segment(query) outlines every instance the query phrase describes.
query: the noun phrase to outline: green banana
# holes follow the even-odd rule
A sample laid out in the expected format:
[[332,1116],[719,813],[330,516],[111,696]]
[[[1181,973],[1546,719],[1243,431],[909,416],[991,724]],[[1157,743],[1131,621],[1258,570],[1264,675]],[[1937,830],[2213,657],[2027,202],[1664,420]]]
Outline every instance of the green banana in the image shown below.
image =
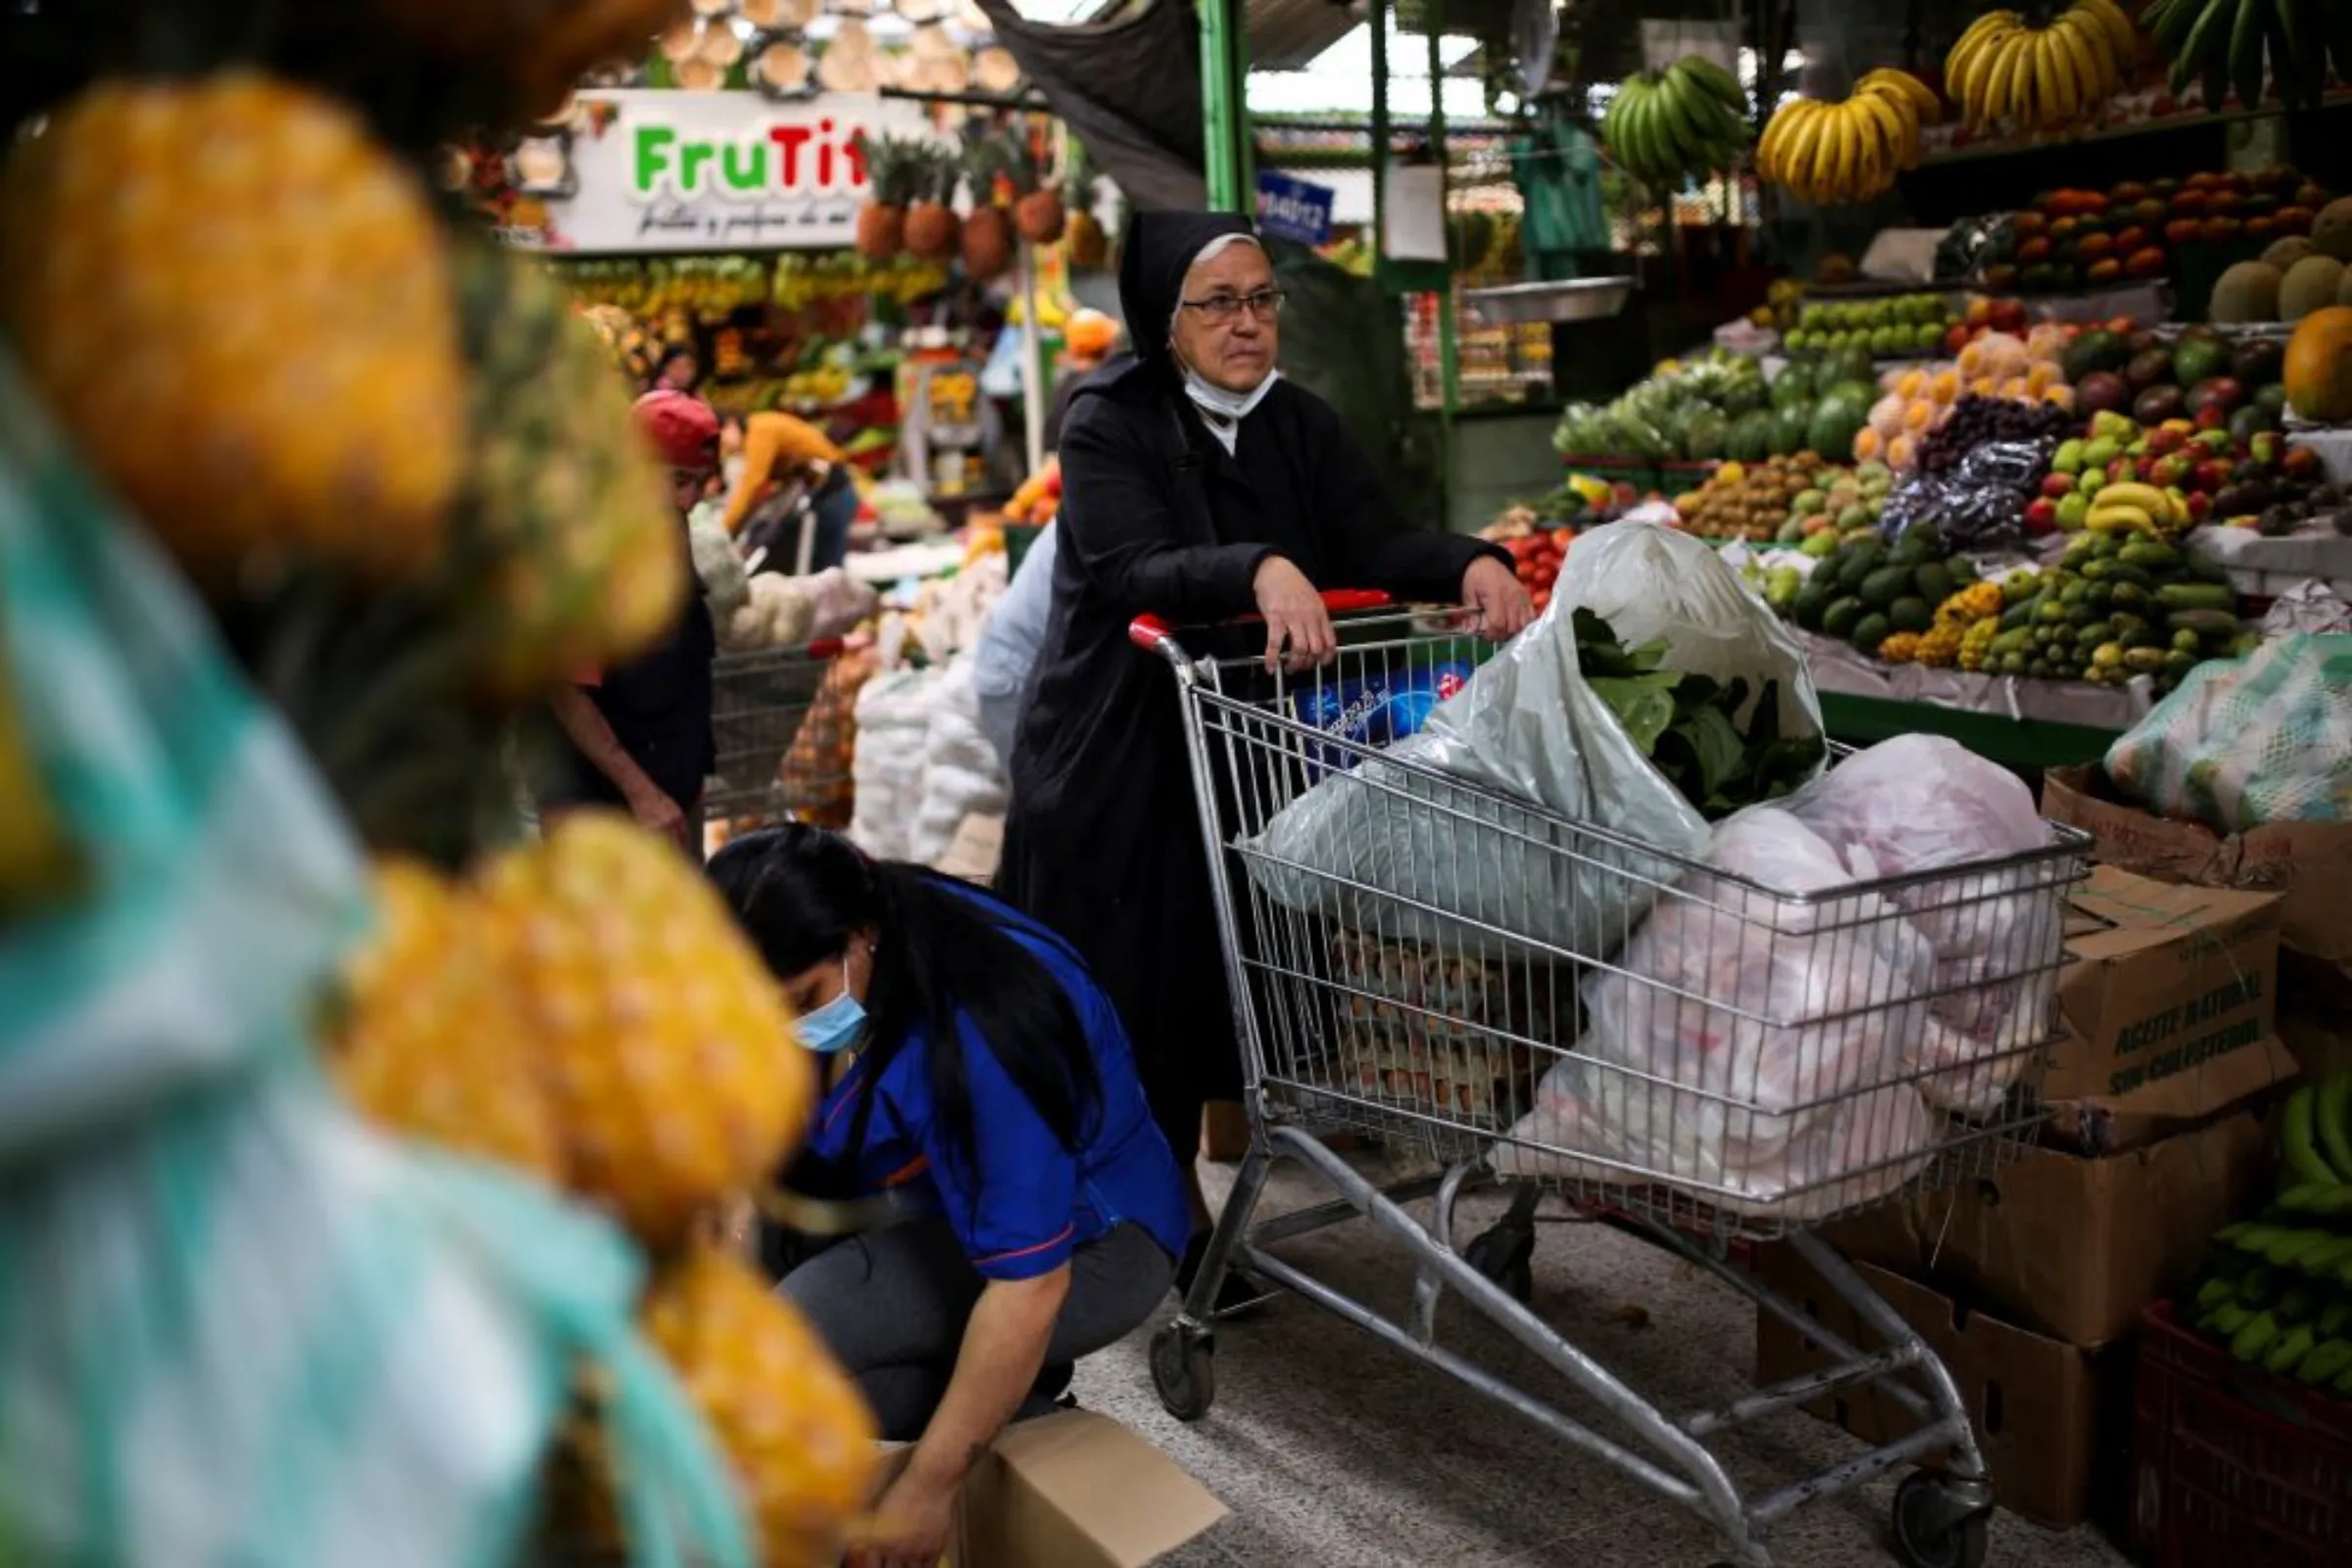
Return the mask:
[[2298,1260],[2297,1266],[2312,1277],[2332,1279],[2339,1268],[2352,1259],[2352,1237],[2331,1237],[2327,1245],[2314,1249]]
[[2143,27],[2168,55],[2177,56],[2201,13],[2197,0],[2158,0],[2158,4],[2141,19]]
[[2352,1299],[2340,1298],[2325,1307],[2319,1320],[2319,1328],[2324,1337],[2331,1338],[2344,1334],[2347,1328],[2352,1328]]
[[[2352,1183],[2352,1069],[2331,1074],[2321,1087],[2315,1099],[2315,1126],[2321,1149],[2334,1172],[2346,1183]],[[2352,1186],[2337,1190],[2343,1194],[2343,1206],[2326,1212],[2338,1213],[2352,1211]]]
[[[2239,0],[2230,42],[2230,67],[2232,82],[2244,108],[2255,109],[2262,101],[2264,84],[2265,22],[2270,9],[2269,0]],[[2207,104],[2208,112],[2218,111],[2221,105],[2216,102]]]
[[2232,1302],[2217,1307],[2199,1320],[2198,1328],[2218,1338],[2230,1339],[2253,1320],[2256,1314],[2245,1305]]
[[2295,1374],[2301,1381],[2314,1386],[2323,1385],[2352,1367],[2352,1341],[2330,1336],[2324,1338],[2295,1367]]
[[2274,0],[2266,30],[2281,102],[2289,108],[2316,108],[2324,85],[2325,47],[2319,32],[2320,18],[2303,11],[2311,0]]
[[2313,1086],[2306,1084],[2295,1090],[2288,1100],[2280,1138],[2281,1152],[2288,1170],[2297,1182],[2327,1186],[2341,1184],[2334,1170],[2319,1153],[2315,1144],[2316,1130],[2317,1093]]
[[2309,1324],[2296,1324],[2282,1334],[2263,1359],[2267,1370],[2281,1375],[2291,1373],[2314,1348],[2315,1337]]
[[2307,1285],[2291,1285],[2282,1293],[2273,1314],[2283,1323],[2302,1323],[2312,1320],[2321,1308],[2322,1301]]
[[2195,1298],[2195,1303],[2200,1312],[2207,1312],[2239,1299],[2239,1283],[2225,1277],[2216,1277],[2207,1280],[2200,1288]]
[[2242,1252],[2259,1255],[2271,1245],[2287,1233],[2283,1227],[2268,1222],[2257,1222],[2227,1228],[2233,1233],[2228,1237],[2229,1243]]
[[2274,1298],[2274,1289],[2278,1279],[2274,1269],[2264,1266],[2256,1266],[2245,1273],[2238,1282],[2237,1299],[2244,1304],[2259,1307],[2269,1304]]
[[2318,1250],[2330,1245],[2338,1239],[2333,1233],[2311,1228],[2300,1228],[2288,1231],[2265,1250],[2263,1255],[2274,1265],[2284,1268],[2299,1268]]
[[1723,107],[1743,121],[1749,111],[1748,99],[1735,77],[1715,61],[1703,56],[1686,56],[1679,64]]
[[[2170,79],[2171,90],[2176,97],[2182,95],[2200,65],[2215,59],[2227,59],[2222,45],[2226,24],[2235,10],[2231,0],[2205,0],[2205,4],[2184,35],[2174,57]],[[2208,101],[2208,110],[2220,107],[2218,98]]]
[[2263,1312],[2253,1316],[2243,1323],[2231,1337],[2229,1348],[2231,1354],[2241,1362],[2250,1362],[2266,1354],[2279,1334],[2279,1323],[2271,1313]]

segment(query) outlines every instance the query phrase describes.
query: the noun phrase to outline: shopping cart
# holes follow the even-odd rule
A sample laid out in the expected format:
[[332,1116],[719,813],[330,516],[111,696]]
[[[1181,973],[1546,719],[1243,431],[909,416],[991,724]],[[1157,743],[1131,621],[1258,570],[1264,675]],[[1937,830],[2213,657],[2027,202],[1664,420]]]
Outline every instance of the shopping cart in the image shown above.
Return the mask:
[[[705,811],[713,819],[761,824],[793,814],[784,790],[783,762],[807,721],[829,669],[845,645],[838,639],[824,639],[799,647],[721,654],[714,662],[712,724],[716,759],[705,792]],[[847,784],[846,766],[839,779],[815,780],[818,785]]]
[[[1742,1564],[1770,1564],[1762,1531],[1795,1506],[1942,1453],[1944,1468],[1908,1475],[1894,1494],[1894,1543],[1915,1568],[1967,1568],[1983,1559],[1990,1505],[1985,1465],[1951,1376],[1926,1345],[1810,1228],[1894,1198],[1983,1176],[2022,1152],[2041,1118],[2035,1096],[2054,1012],[2067,889],[2084,874],[2086,839],[2063,828],[2030,854],[1794,897],[1383,752],[1364,725],[1329,724],[1390,694],[1443,691],[1465,648],[1463,612],[1402,612],[1375,596],[1335,595],[1343,650],[1332,667],[1299,679],[1267,673],[1262,643],[1229,658],[1193,652],[1213,638],[1140,619],[1133,641],[1167,660],[1177,676],[1247,1072],[1252,1142],[1184,1309],[1152,1343],[1152,1375],[1170,1413],[1197,1420],[1213,1400],[1214,1301],[1225,1272],[1246,1267],[1419,1358],[1708,1520]],[[1825,1346],[1831,1366],[1713,1409],[1670,1415],[1528,1310],[1534,1223],[1545,1198],[1666,1247]],[[1917,1432],[1763,1496],[1743,1497],[1710,1446],[1733,1427],[1861,1385],[1875,1385],[1921,1417]],[[1359,1216],[1414,1265],[1412,1311],[1397,1321],[1288,1262],[1272,1245]],[[1450,1289],[1613,1422],[1604,1433],[1439,1343],[1436,1311]],[[1884,1346],[1848,1345],[1740,1265],[1741,1244],[1785,1239]],[[1298,856],[1280,816],[1313,790],[1350,792],[1335,819],[1361,842],[1335,855]],[[1924,931],[1970,963],[1896,987],[1870,956]],[[1326,1146],[1332,1131],[1370,1136],[1425,1173],[1384,1190]],[[1273,1162],[1288,1159],[1315,1178],[1332,1200],[1274,1219],[1255,1216]],[[1457,1248],[1456,1205],[1467,1191],[1500,1185],[1512,1199],[1502,1222]],[[1779,1066],[1727,1082],[1720,1067],[1743,1056]],[[1806,984],[1742,983],[1798,964]],[[1940,1057],[1916,1047],[1958,1039],[1968,1050]],[[1609,1045],[1632,1037],[1649,1042],[1647,1057]]]

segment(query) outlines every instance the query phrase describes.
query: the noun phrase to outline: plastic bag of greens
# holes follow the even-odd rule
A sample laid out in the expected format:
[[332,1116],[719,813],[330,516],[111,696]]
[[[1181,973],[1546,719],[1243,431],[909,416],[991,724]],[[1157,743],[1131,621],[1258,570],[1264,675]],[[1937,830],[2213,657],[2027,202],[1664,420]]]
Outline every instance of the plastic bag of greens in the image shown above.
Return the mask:
[[2112,744],[2104,761],[2108,775],[2129,795],[2162,815],[2201,822],[2229,834],[2276,821],[2341,822],[2352,814],[2352,635],[2295,635],[2270,641],[2243,659],[2200,664],[2141,721]]
[[[1275,902],[1395,939],[1458,942],[1486,957],[1531,943],[1560,956],[1597,956],[1617,950],[1673,865],[1657,854],[1696,856],[1709,840],[1706,814],[1652,760],[1675,748],[1687,779],[1753,762],[1762,753],[1738,725],[1819,741],[1820,713],[1801,652],[1770,611],[1704,543],[1658,524],[1619,522],[1582,537],[1545,614],[1435,708],[1417,733],[1379,752],[1333,738],[1330,748],[1364,760],[1289,800],[1250,845],[1250,876]],[[1599,675],[1582,668],[1577,610],[1603,616],[1624,645],[1654,645],[1658,667]],[[1749,683],[1745,712],[1683,718],[1677,690],[1688,680]]]
[[204,615],[145,537],[93,490],[0,356],[0,721],[21,728],[19,795],[51,803],[71,874],[10,904],[0,928],[0,1562],[171,1564],[177,1568],[303,1568],[361,1561],[386,1568],[489,1568],[512,1561],[535,1500],[540,1454],[583,1356],[609,1369],[624,1511],[646,1561],[747,1564],[748,1543],[721,1470],[674,1388],[633,1338],[634,1255],[612,1232],[530,1187],[410,1152],[358,1125],[319,1077],[304,1026],[343,945],[366,920],[356,851],[287,730],[253,700],[218,649]]

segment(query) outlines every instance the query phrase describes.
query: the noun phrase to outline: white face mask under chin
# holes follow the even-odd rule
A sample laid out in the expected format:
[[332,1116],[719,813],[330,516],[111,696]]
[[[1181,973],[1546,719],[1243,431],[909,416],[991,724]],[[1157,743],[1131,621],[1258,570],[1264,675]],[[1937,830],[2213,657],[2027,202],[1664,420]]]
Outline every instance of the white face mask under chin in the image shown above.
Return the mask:
[[1205,415],[1203,423],[1230,455],[1235,453],[1238,443],[1239,423],[1260,404],[1280,378],[1280,370],[1273,370],[1249,392],[1236,392],[1208,382],[1179,357],[1177,361],[1188,399]]

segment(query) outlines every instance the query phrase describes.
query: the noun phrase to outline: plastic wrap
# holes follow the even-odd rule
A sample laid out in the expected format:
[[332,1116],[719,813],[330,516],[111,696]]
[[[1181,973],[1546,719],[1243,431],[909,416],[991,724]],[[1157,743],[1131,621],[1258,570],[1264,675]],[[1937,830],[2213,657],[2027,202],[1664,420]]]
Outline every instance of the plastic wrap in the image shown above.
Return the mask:
[[[1721,678],[1779,679],[1783,733],[1819,733],[1819,710],[1801,652],[1772,613],[1702,542],[1655,524],[1618,523],[1584,536],[1545,614],[1432,711],[1420,730],[1347,773],[1328,776],[1281,809],[1254,842],[1249,872],[1265,894],[1291,908],[1326,913],[1352,927],[1415,941],[1456,940],[1483,956],[1499,956],[1523,941],[1588,956],[1614,950],[1647,902],[1648,886],[1671,878],[1671,862],[1567,832],[1544,812],[1610,829],[1641,845],[1695,857],[1708,841],[1706,821],[1654,767],[1580,673],[1571,616],[1581,605],[1604,616],[1627,643],[1663,639],[1670,668]],[[1483,801],[1464,808],[1453,780],[1484,786],[1537,810]]]
[[[1880,1164],[1925,1150],[1933,1131],[1907,1088],[1893,1098],[1868,1093],[1898,1079],[1904,1045],[1923,1030],[1926,1009],[1898,1000],[1925,991],[1936,960],[1927,944],[1882,901],[1869,894],[1808,902],[1761,893],[1750,881],[1792,895],[1835,890],[1852,879],[1835,851],[1788,812],[1762,806],[1721,824],[1707,859],[1726,874],[1690,876],[1659,903],[1612,969],[1594,975],[1583,988],[1589,1025],[1574,1054],[1550,1070],[1515,1137],[1592,1153],[1766,1205],[1799,1188],[1853,1169],[1846,1154],[1859,1148]],[[1542,1156],[1505,1148],[1520,1169],[1546,1170]]]
[[2340,822],[2352,818],[2352,635],[2293,635],[2265,643],[2246,659],[2201,663],[2140,722],[2111,745],[2104,763],[2108,774],[2126,793],[2161,815],[2198,821],[2229,834],[2276,821]]
[[2027,540],[2024,513],[2054,449],[2050,441],[1988,442],[1970,451],[1950,474],[1918,474],[1893,490],[1882,505],[1880,531],[1891,541],[1917,527],[1933,527],[1950,548],[1970,552],[2015,547]]

